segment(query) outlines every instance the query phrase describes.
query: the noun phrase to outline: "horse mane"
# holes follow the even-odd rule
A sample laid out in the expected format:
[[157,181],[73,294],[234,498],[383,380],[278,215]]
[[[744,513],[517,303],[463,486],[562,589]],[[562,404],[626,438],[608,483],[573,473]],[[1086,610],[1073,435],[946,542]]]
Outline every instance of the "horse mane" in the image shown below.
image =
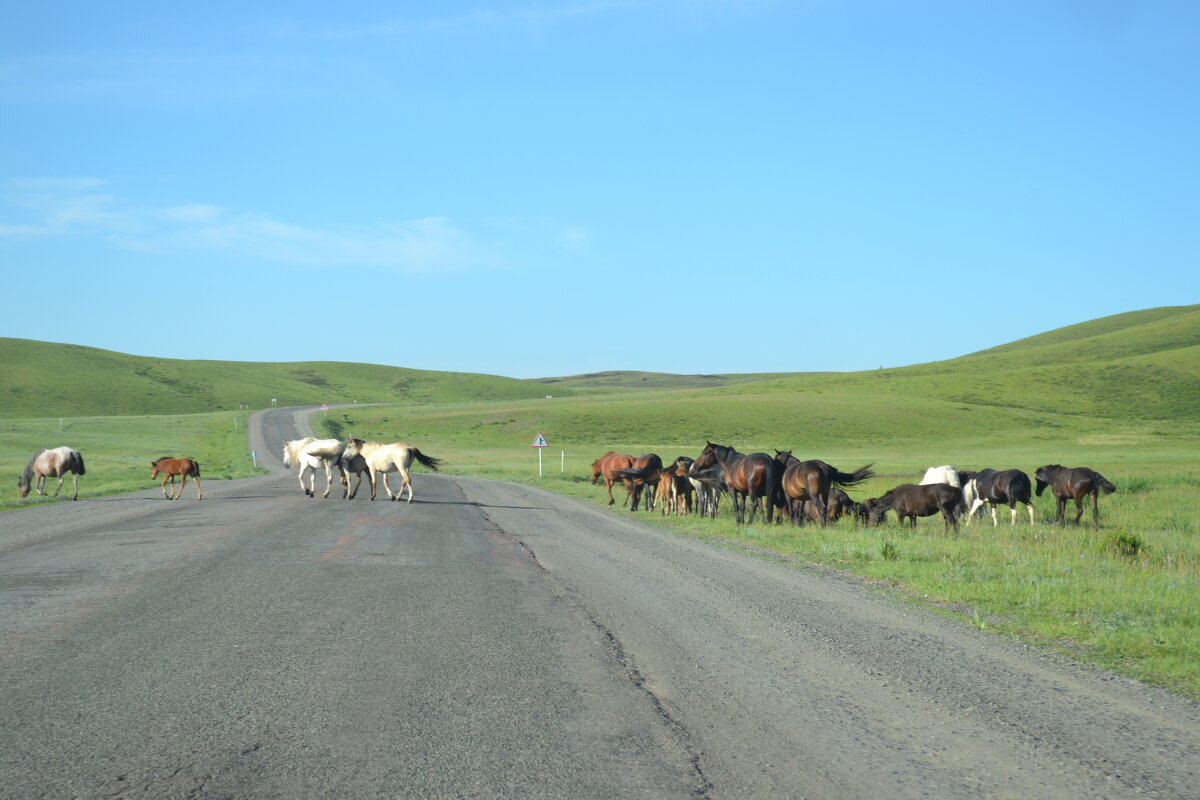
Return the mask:
[[26,464],[18,482],[19,488],[24,488],[30,486],[32,482],[32,478],[33,466],[38,457],[47,451],[43,448],[36,451]]

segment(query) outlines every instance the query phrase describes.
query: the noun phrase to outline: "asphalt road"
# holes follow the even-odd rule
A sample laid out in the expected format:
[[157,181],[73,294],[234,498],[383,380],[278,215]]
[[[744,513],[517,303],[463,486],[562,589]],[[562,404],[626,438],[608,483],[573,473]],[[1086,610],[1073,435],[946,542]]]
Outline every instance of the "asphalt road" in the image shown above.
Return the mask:
[[623,512],[600,509],[526,487],[415,471],[415,503],[308,498],[278,463],[279,443],[305,429],[303,413],[280,409],[256,418],[250,440],[272,477],[205,484],[205,500],[165,501],[156,488],[118,497],[46,504],[0,515],[0,798],[328,797],[713,798],[1196,798],[1200,791],[1200,709],[1192,702],[998,639],[888,598],[824,570],[788,565],[653,530]]

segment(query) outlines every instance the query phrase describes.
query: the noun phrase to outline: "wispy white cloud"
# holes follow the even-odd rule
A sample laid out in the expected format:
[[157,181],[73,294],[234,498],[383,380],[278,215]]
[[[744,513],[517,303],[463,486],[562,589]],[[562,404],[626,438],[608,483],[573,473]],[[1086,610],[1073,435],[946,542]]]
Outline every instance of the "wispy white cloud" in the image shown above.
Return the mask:
[[177,257],[204,251],[218,251],[240,259],[312,267],[372,267],[411,273],[434,273],[505,268],[513,263],[512,249],[540,250],[565,245],[580,247],[590,238],[584,228],[543,223],[523,230],[513,245],[512,229],[501,231],[500,239],[481,237],[447,217],[430,217],[408,220],[319,226],[291,223],[263,213],[238,211],[209,204],[197,203],[148,208],[129,203],[104,189],[105,182],[94,179],[11,180],[0,186],[0,241],[47,237],[92,237],[114,247]]

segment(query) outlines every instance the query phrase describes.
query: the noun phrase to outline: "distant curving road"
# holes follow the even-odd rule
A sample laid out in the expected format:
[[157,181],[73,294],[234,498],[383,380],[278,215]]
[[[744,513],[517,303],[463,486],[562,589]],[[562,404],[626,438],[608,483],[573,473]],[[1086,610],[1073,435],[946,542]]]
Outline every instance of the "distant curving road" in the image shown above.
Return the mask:
[[511,484],[415,472],[416,503],[308,498],[278,462],[281,441],[306,431],[307,410],[281,409],[254,415],[250,441],[271,477],[205,484],[205,500],[165,501],[157,488],[119,497],[40,505],[0,515],[0,798],[99,798],[509,797],[514,798],[1196,798],[1200,791],[1200,708],[1186,700],[992,637],[881,596],[825,570],[787,565],[651,529],[630,516]]

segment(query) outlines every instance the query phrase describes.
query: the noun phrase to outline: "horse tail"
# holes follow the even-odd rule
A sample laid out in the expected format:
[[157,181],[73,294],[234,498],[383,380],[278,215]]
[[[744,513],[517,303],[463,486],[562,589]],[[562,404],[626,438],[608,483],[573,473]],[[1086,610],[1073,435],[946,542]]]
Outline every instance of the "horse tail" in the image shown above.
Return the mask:
[[1108,494],[1116,491],[1117,487],[1112,483],[1098,473],[1094,473],[1097,484],[1106,494]]
[[424,454],[413,446],[410,451],[416,459],[424,466],[435,472],[439,470],[442,460]]
[[84,475],[86,471],[84,460],[82,454],[78,451],[72,451],[75,469],[73,470],[79,475]]
[[873,466],[873,462],[863,466],[851,473],[845,473],[835,470],[832,476],[831,484],[843,487],[853,487],[875,476],[875,474],[871,468]]
[[192,467],[190,472],[193,477],[197,478],[201,477],[200,470],[200,466],[198,461],[192,460]]
[[622,481],[637,479],[646,481],[651,471],[661,471],[662,467],[654,467],[648,466],[641,468],[627,468],[613,471],[612,475]]

